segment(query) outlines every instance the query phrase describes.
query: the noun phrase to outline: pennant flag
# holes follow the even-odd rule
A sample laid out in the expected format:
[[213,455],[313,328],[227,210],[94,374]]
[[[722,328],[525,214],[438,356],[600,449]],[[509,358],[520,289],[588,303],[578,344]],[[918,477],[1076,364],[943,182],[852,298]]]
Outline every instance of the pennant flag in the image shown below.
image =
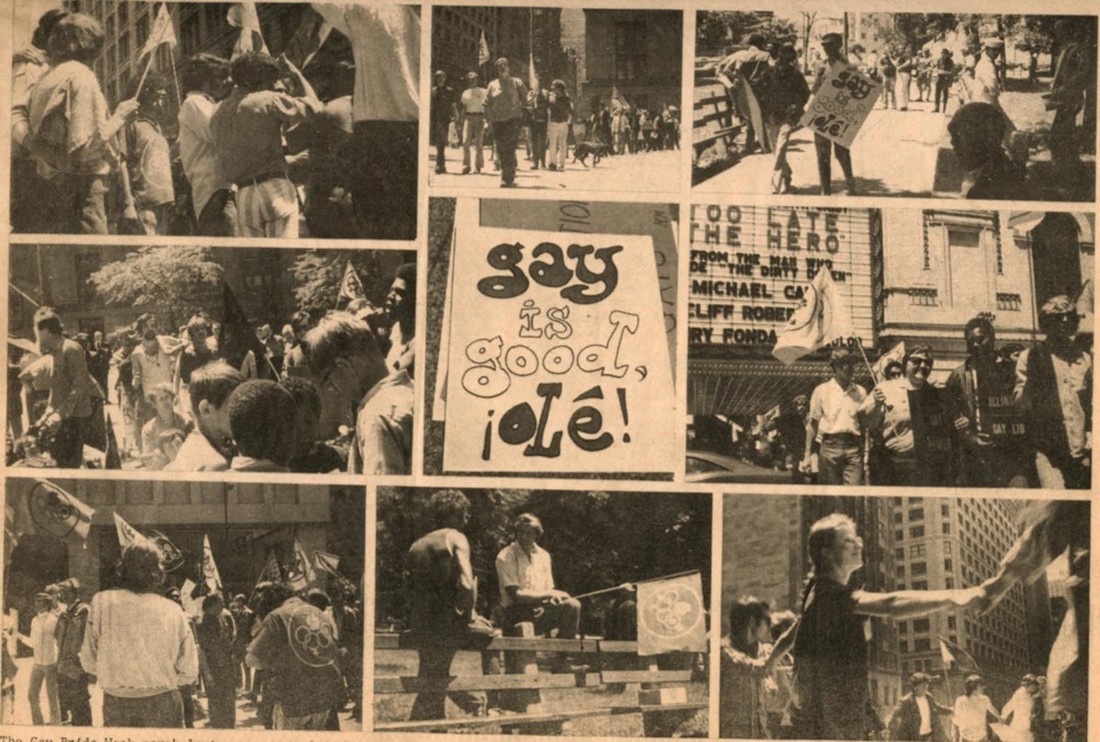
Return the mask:
[[167,5],[162,4],[154,20],[149,36],[139,54],[139,59],[151,53],[162,44],[167,44],[171,47],[176,47],[178,43]]
[[5,512],[5,551],[9,554],[23,535],[48,535],[60,539],[77,538],[84,542],[89,535],[92,517],[95,511],[81,500],[50,482],[43,480],[37,480],[24,491],[9,484]]
[[217,592],[221,591],[222,585],[219,572],[214,559],[208,535],[204,534],[202,564],[203,581],[209,592]]
[[487,64],[491,58],[490,52],[483,29],[481,32],[478,48],[478,65],[481,66]]
[[257,580],[257,585],[261,582],[273,582],[277,583],[282,581],[282,572],[275,553],[273,549],[269,549],[267,558]]
[[240,369],[248,352],[252,351],[259,365],[266,357],[265,348],[256,335],[252,325],[228,283],[223,283],[223,318],[218,345],[222,355],[230,365]]
[[675,651],[705,651],[707,644],[705,622],[705,607],[703,597],[701,574],[695,573],[681,577],[637,584],[637,612],[638,656],[649,656]]
[[105,468],[109,470],[118,470],[122,469],[121,457],[117,438],[115,433],[111,416],[107,413],[106,420],[106,432],[107,444],[105,454]]
[[162,566],[165,571],[171,573],[183,565],[185,560],[182,553],[166,535],[159,531],[155,530],[151,530],[145,536],[157,546],[162,555]]
[[196,618],[201,618],[203,614],[202,609],[202,600],[197,597],[205,594],[196,583],[189,579],[185,579],[180,588],[181,600],[181,604],[184,610],[187,614]]
[[284,49],[284,53],[288,60],[299,69],[303,70],[314,57],[328,38],[333,28],[332,24],[326,21],[315,9],[311,8],[302,13],[301,20],[297,29]]
[[311,561],[297,538],[295,538],[291,557],[289,562],[285,565],[286,583],[295,591],[303,590],[314,581],[316,576]]
[[901,341],[888,351],[879,357],[872,366],[872,371],[874,375],[874,380],[876,383],[885,379],[885,372],[886,366],[893,362],[902,363],[906,350],[905,342]]
[[235,59],[245,53],[252,51],[268,52],[262,33],[255,2],[247,1],[232,5],[227,12],[227,23],[231,26],[241,29],[239,37],[232,50],[230,60]]
[[115,511],[113,517],[120,549],[124,551],[136,542],[140,541],[147,540],[145,536],[127,522]]
[[949,668],[952,664],[958,664],[954,656],[949,649],[943,639],[939,639],[939,643],[941,658],[945,668]]
[[334,554],[323,552],[314,552],[314,564],[316,569],[327,573],[336,577],[342,577],[338,571],[340,557]]
[[342,299],[348,302],[353,300],[366,298],[365,290],[361,280],[351,261],[347,260],[345,271],[341,281],[340,290],[337,299],[338,305]]
[[533,56],[533,49],[529,53],[529,89],[533,91],[538,90],[539,86],[539,82],[535,67]]
[[774,357],[787,365],[839,338],[849,337],[854,334],[851,322],[851,314],[846,300],[833,280],[829,269],[821,268],[808,288],[802,299],[803,304],[795,312],[779,335],[772,353]]

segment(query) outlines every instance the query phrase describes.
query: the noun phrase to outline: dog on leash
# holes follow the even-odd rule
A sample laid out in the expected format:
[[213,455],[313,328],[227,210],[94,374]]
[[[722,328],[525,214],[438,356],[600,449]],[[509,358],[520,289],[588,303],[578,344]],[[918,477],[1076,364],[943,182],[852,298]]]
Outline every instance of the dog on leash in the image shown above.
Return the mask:
[[610,147],[605,143],[598,141],[591,141],[589,142],[580,142],[575,145],[573,158],[573,162],[580,162],[583,166],[588,167],[586,160],[591,155],[593,159],[592,167],[595,167],[601,158],[608,156],[610,153]]

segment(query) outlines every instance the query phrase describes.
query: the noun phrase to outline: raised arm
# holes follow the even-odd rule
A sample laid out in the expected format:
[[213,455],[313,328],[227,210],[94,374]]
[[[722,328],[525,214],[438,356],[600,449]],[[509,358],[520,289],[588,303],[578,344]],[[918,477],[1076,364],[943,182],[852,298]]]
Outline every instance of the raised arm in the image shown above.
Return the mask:
[[937,611],[955,607],[965,608],[982,600],[986,592],[980,587],[959,590],[907,590],[888,593],[856,592],[854,596],[856,603],[855,612],[862,615],[899,619],[921,616]]

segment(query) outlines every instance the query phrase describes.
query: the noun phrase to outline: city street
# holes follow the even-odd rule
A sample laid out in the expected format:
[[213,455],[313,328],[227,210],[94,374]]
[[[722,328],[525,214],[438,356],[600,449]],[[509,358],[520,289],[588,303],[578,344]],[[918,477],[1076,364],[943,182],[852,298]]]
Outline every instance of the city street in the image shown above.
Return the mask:
[[[522,148],[516,151],[519,164],[516,181],[518,189],[571,190],[671,191],[678,188],[682,161],[681,150],[668,150],[604,157],[595,167],[591,156],[587,159],[588,167],[573,161],[573,150],[569,150],[564,171],[533,170]],[[462,176],[463,152],[461,147],[446,149],[447,173],[435,174],[434,148],[430,162],[429,184],[433,187],[500,187],[500,171],[493,168],[490,148],[484,148],[485,166],[480,175],[473,172]]]
[[[30,677],[33,661],[30,656],[14,660],[18,669],[14,678],[15,692],[15,707],[13,717],[2,721],[6,724],[17,725],[31,725],[30,707],[27,698],[27,683]],[[237,703],[236,729],[263,729],[263,725],[256,715],[256,705],[241,695],[238,694]],[[102,727],[102,693],[98,686],[92,685],[90,689],[93,727]],[[350,706],[339,713],[340,731],[357,731],[362,729],[361,721],[351,719]],[[196,698],[196,711],[195,728],[208,728],[208,718],[205,712],[206,698]],[[48,716],[48,705],[44,686],[43,686],[40,703],[44,716]]]

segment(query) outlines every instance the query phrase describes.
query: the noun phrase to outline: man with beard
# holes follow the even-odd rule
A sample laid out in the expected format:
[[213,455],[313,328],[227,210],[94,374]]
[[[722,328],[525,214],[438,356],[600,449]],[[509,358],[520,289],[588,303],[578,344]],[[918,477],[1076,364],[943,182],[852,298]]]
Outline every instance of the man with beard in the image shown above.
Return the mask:
[[70,727],[87,727],[92,725],[92,718],[88,686],[89,678],[81,666],[79,655],[88,621],[89,607],[79,596],[80,582],[75,578],[70,578],[60,583],[60,599],[68,606],[58,617],[56,633],[58,649],[58,691],[62,723],[68,715]]
[[1080,320],[1073,302],[1066,295],[1057,295],[1048,300],[1039,310],[1039,325],[1046,338],[1035,346],[1020,353],[1016,366],[1015,401],[1025,412],[1028,436],[1034,456],[1040,486],[1045,489],[1088,489],[1091,481],[1091,445],[1088,433],[1091,429],[1092,357],[1073,342]]
[[406,370],[410,377],[415,377],[415,351],[414,346],[415,336],[416,268],[416,263],[406,263],[398,268],[385,301],[385,310],[388,317],[393,323],[389,338],[391,346],[385,361],[391,372]]
[[987,318],[979,316],[969,321],[963,331],[969,357],[951,373],[946,386],[946,392],[957,414],[955,426],[959,433],[963,472],[967,485],[979,487],[1024,488],[1029,486],[1029,467],[1024,444],[1024,420],[1013,403],[1014,365],[998,358],[995,348],[995,333],[992,324]]
[[865,417],[869,432],[881,432],[885,454],[880,463],[882,471],[876,473],[877,483],[903,486],[939,486],[953,484],[956,469],[954,415],[949,414],[946,395],[928,382],[934,363],[931,348],[922,345],[912,348],[903,359],[904,376],[898,379],[879,382],[859,410]]
[[317,384],[325,393],[341,400],[345,408],[355,410],[355,437],[349,452],[348,473],[389,474],[408,474],[411,467],[412,437],[413,382],[406,369],[390,373],[374,332],[366,322],[346,312],[333,312],[321,320],[305,337],[306,357]]

